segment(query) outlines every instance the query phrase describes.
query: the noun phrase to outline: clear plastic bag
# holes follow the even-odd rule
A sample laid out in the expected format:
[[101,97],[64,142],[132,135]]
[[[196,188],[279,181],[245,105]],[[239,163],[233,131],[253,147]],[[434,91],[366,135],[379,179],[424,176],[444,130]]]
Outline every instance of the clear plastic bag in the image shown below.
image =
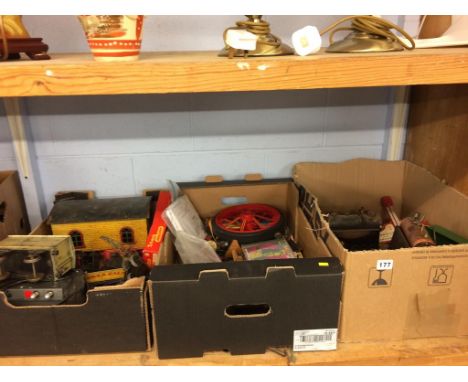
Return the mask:
[[184,264],[197,263],[202,263],[221,262],[221,260],[214,250],[207,241],[204,240],[185,233],[186,232],[181,231],[177,231],[175,235],[175,246],[179,254],[181,259]]
[[171,231],[175,235],[180,231],[198,238],[203,239],[207,236],[203,223],[195,208],[186,195],[179,197],[165,209],[162,216]]
[[195,208],[186,195],[177,198],[164,212],[162,216],[169,229],[175,237],[175,246],[183,263],[201,263],[220,262],[221,260],[214,250],[205,239],[207,235],[202,221]]

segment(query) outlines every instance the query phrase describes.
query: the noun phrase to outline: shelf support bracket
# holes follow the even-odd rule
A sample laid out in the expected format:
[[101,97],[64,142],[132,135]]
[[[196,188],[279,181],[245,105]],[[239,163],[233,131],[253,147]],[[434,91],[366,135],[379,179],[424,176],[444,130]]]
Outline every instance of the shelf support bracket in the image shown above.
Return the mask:
[[32,162],[31,155],[33,151],[32,144],[28,138],[28,133],[26,129],[21,110],[20,100],[17,98],[4,98],[3,100],[6,114],[12,138],[12,142],[25,201],[31,227],[33,228],[42,222],[44,214],[43,215],[42,190],[39,183],[39,179],[36,175],[35,167],[35,163]]
[[393,112],[391,118],[391,123],[388,135],[386,160],[400,160],[403,158],[404,146],[406,138],[406,126],[409,108],[408,103],[410,87],[406,86],[402,86],[394,88],[393,107]]

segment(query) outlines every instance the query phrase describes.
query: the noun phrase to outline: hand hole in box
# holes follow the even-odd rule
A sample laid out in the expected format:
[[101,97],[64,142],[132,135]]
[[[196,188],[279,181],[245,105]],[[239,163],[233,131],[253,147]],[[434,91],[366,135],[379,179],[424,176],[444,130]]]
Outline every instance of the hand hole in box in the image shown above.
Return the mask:
[[270,306],[267,304],[239,304],[235,305],[231,305],[225,308],[225,315],[230,318],[235,318],[256,317],[260,317],[269,315],[272,311]]

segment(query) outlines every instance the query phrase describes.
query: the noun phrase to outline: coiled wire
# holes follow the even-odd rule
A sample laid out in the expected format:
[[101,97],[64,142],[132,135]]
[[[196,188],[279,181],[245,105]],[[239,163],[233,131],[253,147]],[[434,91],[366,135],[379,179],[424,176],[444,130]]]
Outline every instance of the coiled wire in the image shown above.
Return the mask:
[[[333,38],[335,34],[340,31],[348,30],[348,31],[375,35],[381,37],[389,39],[397,43],[406,49],[410,50],[415,48],[415,43],[412,37],[400,27],[387,20],[374,16],[362,15],[364,16],[347,16],[342,18],[320,31],[320,35],[323,35],[333,29],[329,36],[329,41],[331,45],[334,41]],[[408,45],[391,30],[394,29],[400,33],[409,41],[411,45]],[[339,25],[350,20],[352,20],[351,26],[336,28]]]

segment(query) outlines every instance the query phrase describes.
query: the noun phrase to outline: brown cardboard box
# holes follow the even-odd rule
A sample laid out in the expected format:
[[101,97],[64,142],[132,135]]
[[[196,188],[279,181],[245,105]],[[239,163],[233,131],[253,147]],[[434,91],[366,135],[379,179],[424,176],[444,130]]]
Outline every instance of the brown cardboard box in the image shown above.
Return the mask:
[[30,230],[29,222],[27,214],[21,186],[17,171],[2,171],[0,174],[0,240],[11,234],[28,234]]
[[[262,180],[257,177],[249,177],[244,181],[217,181],[209,183],[179,183],[183,193],[187,195],[202,218],[211,217],[231,203],[267,203],[279,209],[285,216],[292,234],[303,251],[304,258],[229,262],[202,264],[171,264],[174,260],[166,239],[162,254],[150,275],[150,291],[155,335],[159,358],[197,357],[208,351],[224,350],[234,354],[264,353],[268,347],[301,346],[299,338],[315,337],[314,341],[330,341],[336,347],[336,330],[338,326],[342,277],[342,265],[317,238],[299,207],[299,190],[290,179]],[[318,343],[315,350],[331,350],[323,343]],[[241,312],[229,315],[230,307]],[[266,310],[256,311],[260,307]]]
[[[341,261],[345,269],[345,274],[339,335],[342,342],[353,342],[371,340],[395,340],[409,338],[468,335],[468,244],[451,245],[417,248],[348,252],[330,231],[328,236],[323,234],[322,240]],[[431,223],[440,225],[464,237],[468,237],[468,198],[456,190],[444,184],[426,170],[406,161],[389,162],[376,160],[358,159],[339,163],[301,163],[296,165],[294,178],[305,187],[305,204],[316,197],[322,212],[357,209],[362,206],[380,212],[380,196],[392,195],[398,216],[408,216],[417,211],[424,214]],[[377,260],[393,260],[393,269],[381,272],[375,271]],[[318,210],[313,222],[314,229],[328,227]]]

